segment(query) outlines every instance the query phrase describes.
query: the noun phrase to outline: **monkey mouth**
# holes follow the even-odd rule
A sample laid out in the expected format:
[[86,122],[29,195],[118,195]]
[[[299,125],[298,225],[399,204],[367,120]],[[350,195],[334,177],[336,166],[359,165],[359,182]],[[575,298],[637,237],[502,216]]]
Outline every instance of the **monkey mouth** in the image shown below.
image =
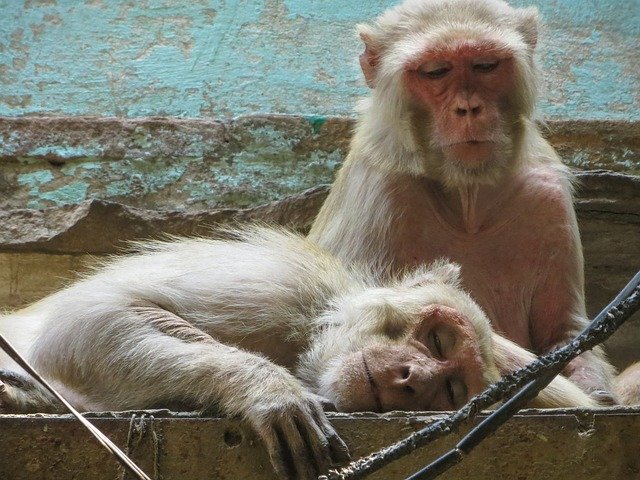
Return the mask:
[[363,352],[361,352],[362,356],[363,363],[365,371],[369,384],[371,388],[372,394],[376,404],[377,412],[383,412],[381,401],[380,401],[378,388],[374,380],[367,363]]
[[445,148],[449,148],[459,146],[463,146],[467,145],[472,146],[487,144],[494,143],[496,143],[490,140],[485,140],[471,139],[473,140],[468,140],[450,143],[444,146]]

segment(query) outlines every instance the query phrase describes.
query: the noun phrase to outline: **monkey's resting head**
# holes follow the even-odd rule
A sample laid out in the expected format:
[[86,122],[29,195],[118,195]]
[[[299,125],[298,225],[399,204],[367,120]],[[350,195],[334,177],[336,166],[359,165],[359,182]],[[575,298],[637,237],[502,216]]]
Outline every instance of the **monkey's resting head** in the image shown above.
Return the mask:
[[[421,269],[390,287],[367,290],[355,298],[344,299],[348,304],[337,305],[338,310],[343,316],[341,324],[323,331],[320,343],[307,356],[304,363],[316,366],[319,394],[332,401],[339,411],[440,410],[457,409],[499,377],[492,351],[492,331],[488,319],[477,305],[459,286],[459,268],[453,264],[441,262],[433,267]],[[297,372],[304,378],[313,378],[311,372]]]

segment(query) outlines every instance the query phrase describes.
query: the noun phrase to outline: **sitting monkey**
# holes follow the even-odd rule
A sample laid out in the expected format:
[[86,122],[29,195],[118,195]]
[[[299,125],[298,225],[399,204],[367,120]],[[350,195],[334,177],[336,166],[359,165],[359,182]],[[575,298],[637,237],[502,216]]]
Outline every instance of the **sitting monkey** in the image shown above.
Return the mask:
[[[462,266],[462,283],[503,335],[535,353],[545,353],[573,338],[587,323],[584,290],[583,254],[576,216],[572,206],[572,176],[534,122],[539,74],[534,57],[538,35],[538,16],[536,8],[513,8],[501,0],[407,0],[383,13],[375,22],[357,27],[365,49],[359,60],[372,96],[359,105],[360,115],[347,157],[308,237],[346,263],[357,262],[370,264],[382,279],[445,256]],[[616,401],[611,385],[615,372],[599,346],[573,360],[564,371],[571,379],[600,400]]]
[[[459,286],[459,267],[442,261],[377,286],[368,274],[346,266],[310,241],[285,231],[256,227],[230,233],[231,239],[192,239],[140,244],[138,252],[109,261],[93,274],[23,310],[0,317],[0,332],[79,410],[145,409],[179,403],[202,409],[215,406],[225,413],[244,417],[264,442],[277,473],[284,478],[310,479],[348,457],[347,449],[323,414],[321,399],[333,403],[338,411],[455,410],[501,375],[530,361],[533,356],[515,344],[493,333],[485,314]],[[11,369],[0,372],[0,412],[62,412],[59,403],[0,353],[0,367]],[[538,396],[538,406],[596,405],[593,400],[565,378],[558,378]]]

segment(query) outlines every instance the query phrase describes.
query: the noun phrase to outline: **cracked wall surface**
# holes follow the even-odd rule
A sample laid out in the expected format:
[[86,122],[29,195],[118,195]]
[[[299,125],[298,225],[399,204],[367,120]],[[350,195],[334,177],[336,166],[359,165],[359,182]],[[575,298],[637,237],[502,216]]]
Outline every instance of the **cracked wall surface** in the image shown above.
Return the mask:
[[[354,24],[373,19],[396,0],[370,0],[362,3],[333,0],[201,0],[187,3],[179,0],[118,1],[96,0],[0,0],[0,116],[34,114],[59,115],[222,117],[261,113],[353,115],[354,100],[367,92],[356,60],[363,49],[355,34]],[[511,2],[517,6],[537,5],[547,25],[540,40],[540,62],[546,72],[541,112],[545,118],[640,120],[639,69],[637,47],[640,28],[640,2],[617,0],[518,0]]]

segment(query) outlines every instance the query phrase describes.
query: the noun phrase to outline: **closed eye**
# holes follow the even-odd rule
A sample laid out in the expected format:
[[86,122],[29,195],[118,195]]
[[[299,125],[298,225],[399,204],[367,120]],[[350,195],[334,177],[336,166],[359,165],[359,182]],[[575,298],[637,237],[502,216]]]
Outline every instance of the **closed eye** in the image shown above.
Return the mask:
[[419,71],[420,74],[425,77],[432,79],[436,79],[441,78],[447,75],[451,69],[447,67],[443,67],[435,70],[426,71],[420,70]]
[[441,60],[429,60],[424,63],[418,68],[417,72],[423,77],[430,79],[437,79],[441,78],[445,76],[452,70],[452,66],[449,62]]
[[498,67],[500,61],[496,60],[494,61],[478,62],[473,64],[472,69],[478,72],[485,73],[486,73],[490,72],[494,70]]
[[438,358],[440,359],[444,358],[442,344],[440,338],[434,329],[428,334],[428,346],[432,353],[435,353]]

